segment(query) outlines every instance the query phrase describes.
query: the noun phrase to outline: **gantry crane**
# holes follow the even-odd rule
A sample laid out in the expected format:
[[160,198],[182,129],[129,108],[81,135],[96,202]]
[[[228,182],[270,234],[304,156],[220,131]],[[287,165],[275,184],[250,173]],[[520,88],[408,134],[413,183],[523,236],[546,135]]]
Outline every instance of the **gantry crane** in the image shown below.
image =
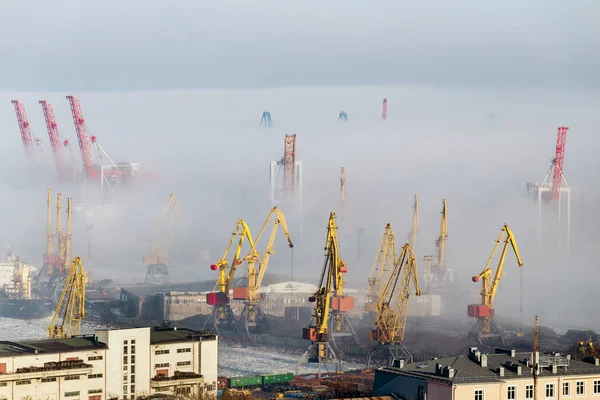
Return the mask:
[[[62,293],[51,322],[48,328],[50,338],[66,338],[80,334],[80,329],[81,321],[85,316],[85,295],[86,275],[80,257],[76,257],[70,266],[68,275]],[[61,320],[60,324],[58,321],[59,317]]]
[[[494,321],[494,312],[493,303],[503,271],[504,263],[508,247],[511,246],[517,259],[518,266],[522,268],[523,264],[514,235],[512,231],[505,223],[494,246],[493,250],[483,271],[478,275],[472,277],[473,282],[477,282],[482,281],[482,287],[480,292],[481,300],[481,304],[472,304],[468,306],[468,317],[477,318],[477,322],[471,331],[471,336],[478,338],[479,342],[487,338],[499,338],[503,341],[501,333]],[[492,279],[493,270],[490,267],[491,262],[503,238],[504,238],[504,244],[495,274]]]
[[314,313],[311,322],[307,328],[303,328],[303,338],[311,341],[310,345],[299,361],[297,367],[305,363],[318,363],[319,374],[323,365],[327,368],[327,362],[334,362],[337,368],[341,367],[340,361],[330,344],[330,340],[336,335],[335,329],[341,328],[342,324],[347,323],[341,318],[335,318],[336,312],[339,317],[346,314],[340,314],[353,309],[354,298],[342,296],[344,283],[343,274],[347,273],[347,265],[341,258],[337,234],[337,227],[335,221],[335,213],[331,211],[328,224],[325,251],[325,260],[317,291],[309,298],[309,302],[315,303]]
[[431,274],[431,286],[436,287],[445,285],[453,282],[453,277],[451,272],[446,269],[446,249],[445,244],[448,236],[447,225],[447,200],[444,198],[442,202],[442,209],[441,213],[442,215],[440,227],[440,233],[438,238],[436,241],[436,246],[438,249],[437,263],[432,267]]
[[[147,270],[145,279],[145,283],[152,284],[166,283],[169,279],[168,267],[167,266],[169,249],[172,237],[173,226],[175,222],[179,220],[180,216],[180,204],[173,193],[171,193],[161,215],[154,228],[150,237],[150,248],[148,254],[144,257],[143,261],[147,266]],[[166,237],[160,238],[157,235],[168,214],[168,218],[165,236]]]
[[377,303],[380,297],[382,282],[385,282],[393,268],[396,260],[396,251],[395,236],[391,225],[389,222],[385,227],[384,233],[368,279],[368,289],[365,304],[365,310],[370,315],[371,323],[375,320],[375,316],[377,311]]
[[416,257],[407,241],[403,247],[381,291],[377,304],[377,310],[374,328],[370,334],[371,341],[376,342],[368,358],[368,368],[373,358],[385,358],[388,366],[393,359],[404,356],[412,363],[412,356],[406,347],[402,345],[404,338],[408,309],[408,300],[410,295],[411,283],[414,287],[416,296],[420,296],[421,294],[418,282],[418,270]]
[[40,145],[40,140],[33,137],[28,119],[26,113],[24,105],[17,100],[12,100],[11,102],[14,106],[23,144],[24,146],[30,170],[31,171],[36,168],[36,163],[35,156],[36,146]]
[[267,269],[271,254],[275,253],[273,246],[277,231],[280,225],[287,239],[289,248],[294,248],[288,230],[285,215],[277,207],[273,207],[263,225],[256,239],[255,246],[257,246],[261,238],[267,227],[272,220],[273,225],[266,248],[261,259],[259,252],[251,251],[246,258],[248,267],[246,276],[248,280],[248,287],[233,287],[233,300],[244,300],[244,307],[238,320],[244,328],[248,338],[250,338],[250,333],[259,333],[265,331],[268,324],[260,302],[258,290],[260,289],[264,275]]
[[[219,327],[230,331],[238,328],[236,318],[230,306],[229,294],[237,267],[250,257],[254,257],[257,252],[254,239],[252,237],[249,227],[243,219],[239,219],[237,223],[228,245],[225,250],[223,257],[217,263],[210,266],[213,271],[219,270],[219,275],[213,292],[207,294],[207,304],[213,306],[211,314],[205,324],[205,328],[213,326],[219,335]],[[234,255],[230,264],[227,259],[229,252],[236,238],[239,238]],[[240,258],[244,241],[247,237],[251,252]]]
[[68,140],[61,140],[58,129],[58,125],[55,118],[53,108],[51,104],[44,100],[39,101],[42,107],[46,124],[53,153],[58,175],[61,181],[70,181],[70,175],[69,170],[65,163],[63,152],[63,148],[68,146]]

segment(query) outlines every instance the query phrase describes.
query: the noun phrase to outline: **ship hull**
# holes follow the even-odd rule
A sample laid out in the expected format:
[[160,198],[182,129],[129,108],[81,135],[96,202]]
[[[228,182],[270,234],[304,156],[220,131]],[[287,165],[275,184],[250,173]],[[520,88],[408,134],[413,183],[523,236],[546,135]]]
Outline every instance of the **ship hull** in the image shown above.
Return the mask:
[[54,311],[51,301],[47,299],[34,299],[30,300],[24,299],[0,299],[0,317],[27,320],[50,317]]

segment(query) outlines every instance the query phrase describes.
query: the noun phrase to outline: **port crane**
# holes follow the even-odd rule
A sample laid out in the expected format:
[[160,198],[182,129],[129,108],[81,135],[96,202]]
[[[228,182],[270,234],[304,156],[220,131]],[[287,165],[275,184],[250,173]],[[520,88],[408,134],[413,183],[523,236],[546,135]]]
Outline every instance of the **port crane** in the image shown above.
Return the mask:
[[347,273],[348,269],[346,264],[341,258],[337,234],[336,218],[335,213],[331,211],[328,224],[325,251],[325,261],[322,271],[317,291],[308,298],[309,302],[315,303],[314,314],[308,327],[303,329],[303,338],[312,342],[297,364],[297,368],[304,363],[317,363],[319,372],[323,366],[327,369],[327,363],[334,363],[337,369],[341,369],[341,363],[329,341],[344,322],[341,318],[335,319],[335,313],[341,317],[340,312],[347,311],[353,308],[353,297],[343,297],[343,274]]
[[[255,242],[248,226],[242,218],[237,221],[236,228],[232,234],[229,244],[226,248],[223,256],[217,263],[210,266],[210,269],[214,271],[219,270],[219,275],[213,292],[207,293],[207,304],[213,306],[213,309],[205,324],[205,328],[213,326],[219,335],[219,327],[229,330],[235,330],[237,327],[237,320],[231,308],[229,294],[237,267],[250,257],[254,257],[257,253]],[[239,238],[231,263],[227,259],[229,252],[236,238]],[[247,237],[250,248],[250,252],[242,258],[241,255],[243,244]]]
[[44,115],[52,150],[59,179],[62,181],[68,181],[71,179],[69,169],[66,165],[63,153],[63,148],[69,145],[69,140],[61,140],[58,129],[58,125],[55,118],[52,105],[45,100],[38,101],[41,106],[44,114]]
[[27,117],[24,105],[17,100],[12,100],[11,102],[14,106],[19,127],[29,166],[31,173],[36,167],[36,162],[35,157],[36,147],[40,144],[40,140],[38,138],[34,138],[32,134],[30,124]]
[[[80,257],[76,257],[70,266],[68,276],[51,322],[48,328],[50,338],[66,338],[80,334],[80,329],[81,321],[85,316],[85,296],[86,274],[81,261]],[[60,324],[58,321],[59,317],[61,320]]]
[[343,227],[342,232],[346,235],[350,235],[356,233],[355,229],[353,229],[350,223],[348,215],[348,206],[346,196],[346,187],[345,168],[341,166],[340,181],[340,201],[343,213],[343,221],[342,223]]
[[430,285],[434,287],[443,286],[453,282],[453,273],[446,268],[446,241],[448,236],[447,225],[447,199],[442,199],[442,209],[441,213],[442,215],[440,227],[440,233],[438,238],[436,241],[436,246],[438,249],[437,264],[433,266],[430,275],[431,282]]
[[[509,246],[513,249],[519,267],[523,267],[523,264],[514,235],[512,231],[507,224],[504,224],[500,234],[496,241],[492,252],[483,271],[478,275],[472,277],[473,282],[482,282],[482,286],[480,292],[481,300],[481,304],[472,304],[468,306],[468,317],[477,318],[477,322],[470,333],[472,337],[476,337],[481,344],[483,339],[492,338],[499,338],[503,341],[501,333],[494,320],[494,313],[493,303],[503,271],[507,251]],[[497,250],[500,244],[504,239],[504,244],[495,274],[492,278],[493,272],[490,265]]]
[[[168,253],[172,237],[173,224],[180,219],[180,204],[175,195],[171,193],[160,217],[158,220],[150,237],[150,248],[143,261],[147,266],[147,270],[145,279],[145,283],[152,284],[164,283],[168,282],[169,278],[167,265],[168,261]],[[158,232],[164,222],[166,225],[166,230],[165,237],[159,239]]]
[[284,213],[276,207],[273,207],[263,225],[256,239],[255,246],[257,246],[263,234],[271,221],[273,225],[266,248],[260,260],[260,254],[254,248],[246,258],[248,267],[246,276],[248,280],[248,287],[233,287],[233,300],[244,300],[244,307],[238,320],[243,326],[248,338],[250,338],[251,331],[257,333],[264,332],[268,324],[260,302],[258,290],[260,289],[264,275],[267,269],[271,254],[275,253],[273,246],[279,226],[281,226],[286,237],[289,248],[294,248],[287,226],[287,224]]
[[377,302],[379,301],[381,290],[381,284],[387,280],[389,274],[393,269],[396,258],[396,252],[395,235],[391,224],[389,222],[385,227],[384,233],[380,243],[378,251],[372,266],[370,274],[368,278],[368,289],[365,304],[365,310],[373,317],[371,322],[374,321],[377,310]]
[[371,340],[376,343],[368,356],[368,369],[373,359],[386,358],[389,366],[394,359],[404,356],[412,363],[412,356],[406,347],[402,345],[405,333],[411,284],[414,286],[416,297],[421,295],[418,280],[418,270],[416,257],[408,242],[403,246],[399,256],[380,293],[377,303],[376,318],[374,328],[370,333]]
[[413,214],[412,223],[412,227],[411,231],[409,235],[409,242],[413,251],[416,252],[417,239],[417,235],[419,230],[419,198],[417,193],[414,196]]

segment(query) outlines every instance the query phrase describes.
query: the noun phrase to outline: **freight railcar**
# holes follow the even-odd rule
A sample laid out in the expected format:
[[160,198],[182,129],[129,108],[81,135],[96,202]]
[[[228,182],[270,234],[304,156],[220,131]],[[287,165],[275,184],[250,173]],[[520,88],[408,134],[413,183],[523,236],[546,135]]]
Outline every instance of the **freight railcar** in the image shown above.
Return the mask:
[[230,389],[237,388],[249,387],[266,385],[270,384],[274,384],[285,383],[290,381],[294,379],[294,373],[285,373],[283,374],[274,374],[254,376],[237,377],[229,378],[219,377],[219,388],[223,387],[222,383],[225,383],[226,378],[226,388]]

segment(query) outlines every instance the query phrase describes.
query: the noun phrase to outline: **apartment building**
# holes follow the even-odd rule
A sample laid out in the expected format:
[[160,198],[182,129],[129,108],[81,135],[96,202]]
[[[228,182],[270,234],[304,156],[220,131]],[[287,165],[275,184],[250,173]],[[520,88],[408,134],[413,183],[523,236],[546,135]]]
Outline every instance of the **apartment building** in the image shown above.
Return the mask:
[[[588,358],[584,361],[576,361],[567,356],[556,353],[547,354],[533,353],[517,353],[513,350],[501,349],[497,348],[495,354],[483,354],[475,347],[471,347],[468,354],[431,360],[429,361],[405,364],[400,360],[395,361],[394,366],[382,368],[375,373],[373,396],[393,395],[403,400],[554,400],[564,399],[569,400],[600,399],[600,365],[598,359]],[[534,382],[533,370],[538,370],[536,382]]]
[[139,396],[167,392],[164,394],[196,394],[201,392],[216,395],[218,341],[216,336],[210,331],[201,332],[184,329],[166,329],[134,328],[114,330],[97,330],[95,334],[62,339],[51,339],[22,342],[0,342],[0,398],[7,399],[77,400],[134,399]]

